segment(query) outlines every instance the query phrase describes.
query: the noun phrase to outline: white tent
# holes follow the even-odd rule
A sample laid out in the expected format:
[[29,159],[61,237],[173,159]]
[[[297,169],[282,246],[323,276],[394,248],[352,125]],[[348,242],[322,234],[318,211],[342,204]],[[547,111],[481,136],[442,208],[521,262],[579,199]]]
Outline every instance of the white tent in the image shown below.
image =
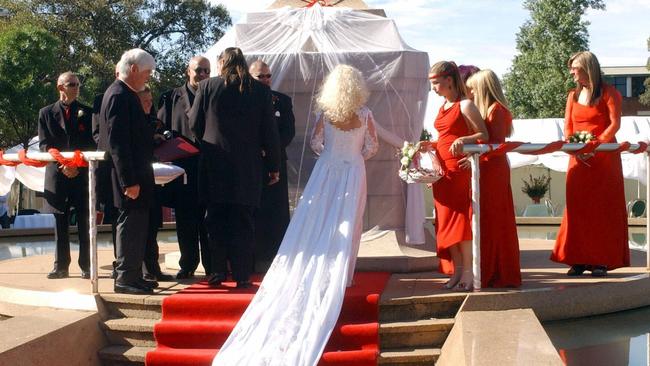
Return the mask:
[[[296,136],[288,149],[290,197],[295,202],[304,186],[315,163],[316,156],[310,152],[308,143],[315,117],[314,97],[325,75],[338,64],[349,64],[361,70],[367,81],[371,94],[368,104],[381,128],[380,136],[384,141],[377,156],[367,162],[368,184],[368,199],[364,224],[365,239],[382,230],[403,230],[406,222],[414,227],[407,230],[407,243],[424,243],[424,210],[422,193],[419,186],[406,187],[397,176],[398,164],[393,146],[401,146],[403,140],[416,140],[421,132],[429,88],[427,76],[429,62],[427,53],[413,49],[404,42],[392,20],[368,11],[334,7],[322,7],[317,4],[309,8],[283,8],[247,14],[246,21],[236,25],[216,44],[207,51],[206,55],[214,66],[223,49],[233,46],[241,48],[250,63],[259,58],[269,64],[273,74],[273,88],[290,96],[293,100],[296,123]],[[411,216],[405,219],[407,201],[413,203],[408,211]],[[213,66],[213,77],[219,71]]]

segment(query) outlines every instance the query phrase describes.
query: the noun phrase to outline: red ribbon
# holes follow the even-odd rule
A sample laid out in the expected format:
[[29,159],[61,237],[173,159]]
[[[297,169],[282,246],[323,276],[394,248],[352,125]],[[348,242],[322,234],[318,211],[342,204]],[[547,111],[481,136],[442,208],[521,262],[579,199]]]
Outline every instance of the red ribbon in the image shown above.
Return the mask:
[[88,163],[83,157],[83,155],[80,150],[75,150],[73,157],[68,159],[63,157],[58,149],[52,148],[47,151],[57,162],[64,166],[69,167],[88,167]]
[[3,157],[4,152],[1,149],[0,152],[0,165],[9,166],[14,167],[20,164],[20,162],[18,162],[6,160]]
[[24,164],[28,166],[38,167],[42,167],[46,166],[49,162],[45,162],[28,158],[26,155],[26,151],[27,150],[23,149],[19,151],[18,156],[20,161]]
[[621,142],[619,147],[615,150],[611,151],[613,152],[618,153],[628,150],[631,144],[629,142],[625,141],[626,142]]
[[648,147],[648,143],[647,143],[640,141],[637,143],[639,144],[639,148],[633,151],[631,151],[632,153],[637,154],[646,152]]
[[569,153],[572,154],[586,154],[594,152],[596,148],[602,143],[596,140],[592,140],[585,143],[585,146],[575,151]]
[[506,153],[510,152],[523,144],[523,142],[506,142],[500,144],[497,148],[493,149],[490,144],[490,151],[482,155],[481,160],[486,161],[493,157],[505,155]]

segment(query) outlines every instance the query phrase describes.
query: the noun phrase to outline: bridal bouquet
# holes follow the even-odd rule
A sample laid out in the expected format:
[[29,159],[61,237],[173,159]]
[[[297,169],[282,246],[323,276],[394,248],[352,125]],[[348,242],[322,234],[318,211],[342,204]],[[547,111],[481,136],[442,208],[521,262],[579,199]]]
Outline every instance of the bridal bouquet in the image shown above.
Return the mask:
[[408,183],[433,183],[440,179],[445,174],[433,150],[428,150],[422,151],[423,144],[430,142],[426,141],[421,141],[417,143],[410,143],[405,141],[403,146],[398,155],[400,163],[400,168],[398,174],[400,178]]
[[595,136],[591,133],[587,131],[577,131],[568,137],[568,141],[571,143],[586,143],[593,140],[596,140],[596,136]]

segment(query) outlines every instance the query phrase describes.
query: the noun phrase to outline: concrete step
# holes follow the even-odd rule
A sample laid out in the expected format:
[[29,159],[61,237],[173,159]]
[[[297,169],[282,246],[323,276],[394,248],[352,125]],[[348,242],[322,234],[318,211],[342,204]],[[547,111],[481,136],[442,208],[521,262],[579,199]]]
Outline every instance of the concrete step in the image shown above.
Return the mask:
[[145,347],[156,347],[156,342],[153,333],[154,325],[159,321],[155,319],[133,318],[121,318],[104,321],[103,325],[104,331],[110,344],[115,345],[119,345]]
[[379,316],[379,322],[416,321],[414,320],[437,318],[453,318],[465,299],[467,295],[463,294],[450,294],[445,296],[415,297],[391,299],[380,303]]
[[103,365],[108,366],[144,366],[147,352],[154,349],[150,347],[136,347],[117,345],[113,345],[101,349],[98,353]]
[[414,321],[381,323],[379,331],[380,337],[380,349],[387,349],[409,347],[442,347],[454,324],[454,318],[446,318],[442,319],[423,319]]
[[404,348],[386,349],[381,351],[378,357],[378,365],[387,366],[391,365],[400,366],[430,366],[434,365],[440,355],[440,348],[428,348],[424,347],[420,348],[415,348],[411,347],[409,348]]
[[162,316],[162,301],[168,295],[164,294],[159,294],[146,296],[136,295],[114,294],[102,294],[101,297],[108,313],[114,318],[119,318],[124,317],[129,318],[160,319]]

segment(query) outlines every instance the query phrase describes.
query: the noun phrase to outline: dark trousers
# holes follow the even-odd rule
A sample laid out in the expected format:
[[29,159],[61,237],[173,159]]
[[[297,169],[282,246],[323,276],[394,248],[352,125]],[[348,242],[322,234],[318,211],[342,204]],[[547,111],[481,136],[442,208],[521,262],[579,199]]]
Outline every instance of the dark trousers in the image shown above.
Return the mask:
[[117,219],[116,234],[116,251],[117,256],[116,260],[117,264],[116,268],[117,274],[116,282],[123,284],[132,284],[142,278],[142,264],[144,259],[146,242],[148,233],[148,225],[150,212],[149,208],[131,208],[127,209],[119,209],[119,214]]
[[148,229],[144,257],[144,265],[142,269],[143,274],[159,275],[161,272],[161,268],[159,262],[159,247],[157,241],[157,235],[162,219],[161,206],[156,205],[150,209]]
[[[55,236],[56,248],[54,265],[54,269],[59,270],[67,270],[71,262],[70,249],[69,224],[70,212],[70,207],[68,204],[62,214],[54,213],[56,226],[55,227]],[[89,231],[88,214],[87,209],[77,210],[77,223],[79,243],[79,253],[78,264],[82,271],[89,271],[90,267],[90,253]]]
[[229,261],[234,281],[248,281],[253,268],[253,247],[255,238],[254,229],[254,207],[245,205],[222,203],[217,204],[210,204],[207,209],[206,222],[210,247],[212,273],[226,274]]
[[207,232],[204,221],[205,215],[205,208],[195,204],[187,203],[179,204],[175,207],[176,227],[181,256],[179,262],[180,269],[190,272],[194,272],[198,266],[199,262],[199,252],[206,274],[212,273],[211,265],[210,248],[208,241]]

